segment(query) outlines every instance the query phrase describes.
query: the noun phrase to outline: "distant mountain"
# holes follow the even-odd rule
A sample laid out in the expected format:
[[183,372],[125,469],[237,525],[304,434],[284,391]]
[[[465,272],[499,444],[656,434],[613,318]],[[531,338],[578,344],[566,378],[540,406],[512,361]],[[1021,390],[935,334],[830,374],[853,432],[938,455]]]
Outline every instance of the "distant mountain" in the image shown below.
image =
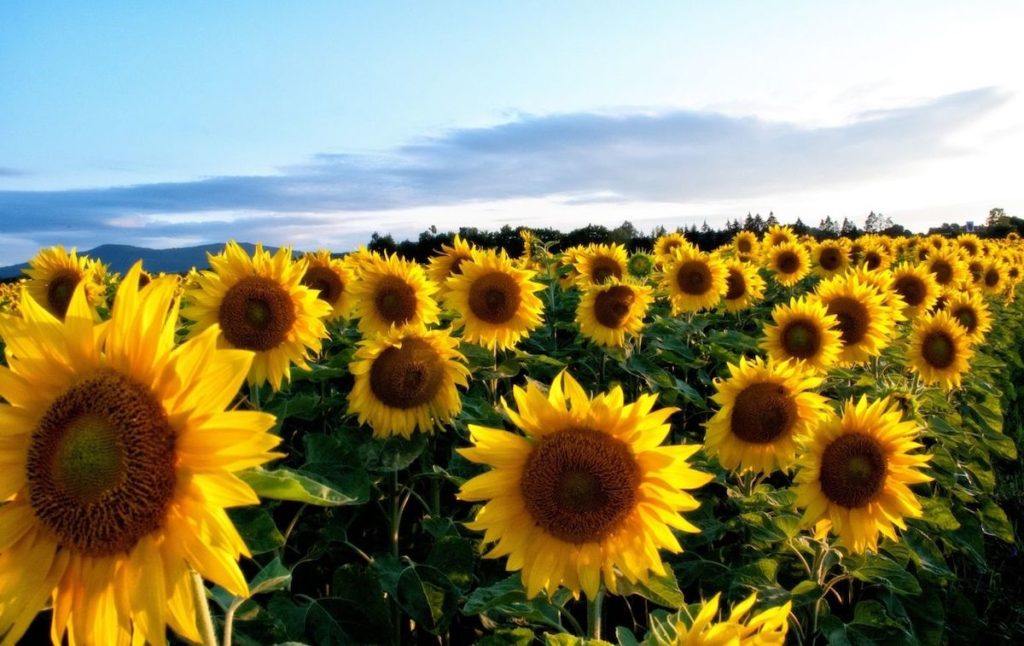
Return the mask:
[[[181,273],[186,272],[193,266],[203,268],[208,266],[207,253],[217,253],[223,248],[224,244],[210,244],[190,247],[166,249],[151,249],[126,245],[106,244],[81,253],[102,261],[110,267],[111,271],[124,273],[138,260],[142,259],[144,269],[150,272]],[[28,268],[27,262],[0,268],[0,279],[22,276],[22,269]],[[247,252],[252,253],[255,245],[248,243],[239,243]],[[265,247],[271,251],[275,251],[276,247]]]

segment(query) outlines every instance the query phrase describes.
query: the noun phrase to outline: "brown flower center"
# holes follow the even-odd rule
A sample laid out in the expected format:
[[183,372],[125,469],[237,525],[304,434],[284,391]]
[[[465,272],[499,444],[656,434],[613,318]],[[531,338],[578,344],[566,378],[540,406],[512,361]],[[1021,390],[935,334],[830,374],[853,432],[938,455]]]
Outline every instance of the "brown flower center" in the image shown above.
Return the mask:
[[345,284],[337,273],[329,267],[320,265],[315,265],[307,268],[301,282],[308,288],[318,291],[318,298],[332,305],[336,304],[345,291]]
[[923,339],[921,352],[924,359],[929,365],[937,369],[944,369],[953,364],[956,358],[956,352],[954,340],[950,334],[943,330],[935,330],[926,334]]
[[798,272],[801,267],[801,260],[797,253],[789,250],[786,250],[779,253],[776,257],[776,263],[779,273],[786,274],[792,274]]
[[834,271],[838,269],[842,266],[843,256],[842,252],[838,248],[832,247],[826,247],[820,251],[818,263],[825,271]]
[[990,288],[994,288],[999,284],[1000,280],[1000,276],[999,271],[993,268],[989,268],[985,273],[984,277],[985,285]]
[[727,292],[725,296],[725,300],[735,300],[744,296],[747,292],[746,280],[741,270],[730,266],[728,272],[727,279]]
[[897,278],[894,284],[894,289],[901,297],[906,304],[912,307],[916,307],[922,304],[927,294],[927,285],[917,276],[907,274]]
[[616,529],[635,507],[641,476],[641,470],[629,446],[624,442],[605,433],[586,429],[568,429],[543,437],[529,455],[524,467],[520,487],[526,509],[537,525],[558,539],[575,544],[600,541]]
[[797,404],[785,386],[775,383],[755,383],[745,388],[736,398],[731,416],[731,432],[742,440],[750,443],[761,444],[770,443],[791,429],[797,420]]
[[622,267],[612,258],[604,256],[600,256],[593,260],[591,266],[591,279],[594,284],[603,284],[607,282],[612,278],[622,278]]
[[385,276],[379,282],[374,294],[375,309],[378,315],[385,323],[400,326],[415,318],[418,310],[418,301],[414,287],[402,279],[396,276]]
[[514,277],[502,272],[493,272],[482,276],[474,281],[470,287],[469,300],[469,306],[476,317],[488,323],[499,325],[506,323],[515,317],[521,303],[521,289]]
[[848,345],[854,345],[860,342],[866,335],[870,322],[870,315],[865,305],[856,299],[850,297],[842,296],[828,301],[827,308],[830,314],[836,316],[843,344]]
[[800,319],[790,322],[781,332],[781,345],[785,352],[791,356],[802,359],[807,359],[816,356],[820,349],[822,340],[817,326],[811,321],[804,319]]
[[746,238],[741,238],[737,240],[737,250],[741,253],[750,253],[752,250],[752,246],[750,240]]
[[294,304],[289,294],[281,284],[269,278],[253,276],[242,279],[230,288],[223,298],[218,314],[219,321],[225,338],[236,348],[258,351],[267,351],[277,347],[285,341],[296,320]]
[[54,400],[41,419],[32,437],[26,465],[30,502],[37,518],[58,537],[61,544],[85,555],[99,557],[129,552],[141,538],[162,527],[175,487],[175,437],[162,406],[148,388],[113,370],[104,369],[70,388]]
[[448,276],[456,275],[461,273],[461,264],[465,261],[470,260],[470,256],[465,254],[454,254],[451,256],[452,260],[448,272]]
[[884,449],[876,439],[863,433],[851,433],[842,435],[831,442],[826,448],[822,457],[820,471],[820,483],[824,495],[835,504],[850,509],[863,507],[875,499],[884,486],[887,474],[887,459]]
[[687,294],[694,295],[702,295],[708,292],[712,286],[712,276],[710,268],[707,263],[699,260],[691,260],[683,263],[676,271],[676,282],[681,291]]
[[634,292],[630,287],[623,285],[617,285],[598,293],[594,302],[594,315],[598,322],[605,327],[616,329],[622,326],[628,317],[632,306],[636,299]]
[[953,310],[952,314],[965,329],[969,333],[973,333],[977,327],[978,323],[977,316],[973,306],[969,305],[962,305]]
[[81,274],[72,270],[60,270],[50,281],[47,286],[47,297],[46,308],[59,319],[63,319],[65,316],[76,287],[82,279]]
[[872,250],[865,253],[864,258],[866,265],[869,270],[874,270],[881,266],[882,262],[882,257],[880,253]]
[[933,274],[940,285],[947,285],[953,280],[953,266],[945,260],[941,259],[935,259],[930,266],[930,270]]
[[369,380],[370,387],[375,397],[389,407],[403,409],[413,408],[430,402],[441,388],[445,372],[442,358],[430,343],[422,339],[413,337],[402,340],[401,347],[390,347],[381,352],[372,363]]

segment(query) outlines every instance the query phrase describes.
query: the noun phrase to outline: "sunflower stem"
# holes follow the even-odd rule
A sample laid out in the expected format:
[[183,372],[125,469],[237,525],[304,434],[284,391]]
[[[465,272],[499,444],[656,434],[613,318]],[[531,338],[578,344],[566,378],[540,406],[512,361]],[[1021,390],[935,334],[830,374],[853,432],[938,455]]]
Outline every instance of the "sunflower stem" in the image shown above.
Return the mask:
[[259,411],[261,410],[260,393],[260,387],[255,384],[250,384],[250,402],[254,410]]
[[202,576],[196,570],[191,570],[191,575],[194,593],[200,632],[203,646],[217,646],[217,640],[205,585]]
[[601,639],[601,622],[602,608],[605,591],[602,585],[592,599],[588,596],[587,603],[587,637],[593,639],[597,640]]

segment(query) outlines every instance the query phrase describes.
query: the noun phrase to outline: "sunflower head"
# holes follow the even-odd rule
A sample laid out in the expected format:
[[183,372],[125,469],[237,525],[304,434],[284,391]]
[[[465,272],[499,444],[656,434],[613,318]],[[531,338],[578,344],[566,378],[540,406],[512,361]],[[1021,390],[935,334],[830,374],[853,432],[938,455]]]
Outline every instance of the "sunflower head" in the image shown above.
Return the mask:
[[692,605],[663,620],[654,616],[650,618],[651,634],[644,642],[644,646],[753,645],[760,646],[784,646],[788,629],[788,618],[792,608],[792,601],[768,608],[755,614],[750,613],[757,601],[757,594],[753,593],[733,608],[727,619],[715,621],[719,611],[720,593],[700,605]]
[[863,249],[859,262],[863,264],[869,271],[873,271],[888,268],[892,261],[891,253],[885,245],[877,241],[870,244],[866,244]]
[[470,425],[473,447],[458,452],[471,461],[492,466],[491,470],[466,482],[458,495],[463,500],[483,502],[469,528],[484,532],[484,543],[496,543],[486,557],[509,556],[507,570],[521,570],[528,597],[563,586],[578,594],[581,590],[593,598],[602,582],[615,594],[618,580],[647,581],[650,572],[666,573],[657,549],[682,550],[668,526],[685,531],[698,531],[680,515],[700,505],[686,490],[703,486],[711,476],[692,469],[687,461],[699,446],[659,447],[671,428],[666,421],[675,409],[653,410],[656,397],[643,394],[636,402],[625,405],[620,387],[591,398],[571,376],[564,372],[555,378],[547,394],[534,382],[513,392],[518,410],[505,406],[506,414],[523,434]]
[[751,362],[741,359],[738,365],[729,364],[730,378],[716,381],[716,393],[712,398],[721,408],[707,423],[706,449],[709,454],[716,455],[724,468],[738,471],[751,470],[762,473],[770,473],[778,469],[789,469],[795,462],[799,438],[813,428],[822,412],[826,400],[813,391],[822,383],[822,379],[789,362],[779,363],[758,358]]
[[934,277],[923,264],[914,264],[904,263],[893,269],[891,288],[899,297],[903,303],[904,312],[911,318],[932,309],[941,292],[940,288]]
[[759,242],[756,235],[750,231],[740,231],[734,237],[732,241],[732,247],[737,257],[743,260],[747,260],[753,258],[758,254],[759,248]]
[[29,266],[24,271],[28,278],[26,286],[33,299],[58,318],[63,318],[68,308],[72,296],[78,284],[84,284],[87,302],[93,309],[102,302],[104,293],[103,265],[84,256],[79,256],[73,247],[68,253],[62,245],[40,250],[29,262]]
[[982,255],[984,247],[980,238],[974,234],[961,234],[956,240],[956,244],[962,251],[967,258],[972,259]]
[[612,347],[621,347],[625,345],[626,335],[638,335],[643,328],[643,319],[652,300],[652,288],[634,283],[615,280],[603,285],[592,285],[586,289],[577,308],[576,318],[582,334],[598,345]]
[[853,552],[860,553],[868,549],[876,551],[879,533],[896,541],[895,527],[905,529],[904,517],[921,517],[921,506],[908,485],[930,481],[930,477],[918,471],[931,457],[911,452],[922,446],[916,441],[919,429],[916,423],[903,421],[898,406],[886,398],[870,403],[863,396],[856,404],[851,400],[846,403],[841,417],[833,414],[820,424],[806,443],[795,482],[797,505],[805,509],[803,520],[807,524],[817,524],[818,531],[824,533],[830,529],[840,537],[840,542]]
[[796,243],[798,239],[796,235],[790,227],[782,225],[771,225],[764,234],[761,245],[767,249],[780,245]]
[[462,262],[472,259],[474,247],[469,243],[456,234],[451,245],[442,245],[441,254],[430,259],[427,274],[430,279],[441,288],[442,294],[447,280],[450,276],[459,272]]
[[215,327],[175,347],[177,315],[176,278],[157,278],[139,290],[140,264],[135,265],[120,284],[104,332],[94,323],[83,283],[75,286],[63,322],[55,318],[28,293],[21,302],[21,317],[0,317],[0,334],[12,349],[0,385],[0,474],[0,584],[0,632],[8,642],[17,641],[36,613],[48,605],[53,608],[52,641],[85,644],[164,642],[167,624],[189,641],[198,641],[192,568],[241,598],[249,591],[236,559],[249,552],[225,512],[225,508],[259,503],[252,489],[233,473],[260,465],[280,455],[271,451],[281,439],[269,433],[275,418],[260,412],[228,410],[253,361],[254,352],[220,348]]
[[1005,291],[1007,282],[1007,276],[1006,267],[1000,258],[991,258],[982,265],[980,282],[985,293],[988,294],[998,294]]
[[817,273],[824,277],[831,277],[845,272],[848,267],[850,261],[847,248],[844,240],[826,240],[814,246],[813,258]]
[[419,264],[392,255],[387,257],[375,256],[362,262],[358,280],[353,284],[352,293],[355,303],[353,315],[359,318],[359,328],[365,337],[388,334],[392,328],[421,328],[438,322],[440,309],[433,297],[438,290],[437,285],[428,280],[423,269]]
[[460,273],[449,278],[445,297],[448,308],[458,312],[459,317],[453,324],[455,328],[463,328],[463,340],[490,348],[509,349],[541,324],[543,309],[542,303],[536,293],[544,287],[533,280],[535,272],[517,267],[504,251],[497,253],[491,250],[474,251],[472,259],[462,263]]
[[776,281],[785,286],[791,286],[797,283],[809,273],[810,267],[810,257],[805,247],[798,242],[783,242],[767,248],[766,253],[767,263]]
[[468,370],[463,363],[465,359],[456,349],[458,342],[445,330],[426,331],[413,328],[392,329],[388,334],[361,341],[349,369],[356,381],[348,397],[350,413],[357,414],[360,423],[369,423],[376,438],[397,435],[409,437],[417,430],[427,432],[451,420],[461,409],[461,401],[456,386],[468,386]]
[[831,315],[836,317],[843,348],[839,361],[846,365],[862,363],[870,357],[879,355],[889,344],[894,330],[891,311],[883,296],[871,285],[860,281],[857,274],[827,280],[817,285],[816,294]]
[[338,258],[333,258],[330,251],[321,248],[318,252],[304,255],[307,265],[301,283],[318,293],[318,298],[328,304],[331,308],[331,313],[327,316],[331,320],[346,319],[350,317],[353,304],[351,293],[351,287],[354,281],[354,276],[344,261]]
[[747,309],[764,297],[765,282],[752,264],[736,260],[731,260],[726,263],[727,274],[726,279],[727,288],[723,300],[727,311],[735,312]]
[[627,255],[626,248],[620,244],[592,244],[585,248],[577,257],[576,267],[578,285],[582,288],[592,284],[604,284],[613,279],[623,279],[627,270]]
[[645,280],[652,274],[655,264],[654,258],[648,254],[643,252],[635,252],[629,259],[627,265],[627,271],[631,277],[641,280]]
[[668,292],[675,313],[693,312],[715,307],[727,291],[727,271],[723,262],[717,257],[700,251],[692,247],[676,249],[671,259],[666,262],[661,280]]
[[810,369],[825,371],[836,364],[842,351],[842,341],[837,318],[829,313],[825,305],[818,298],[792,298],[790,303],[777,305],[771,313],[775,324],[765,326],[765,336],[761,344],[771,358],[777,361],[793,360]]
[[957,318],[948,309],[932,314],[924,315],[915,320],[909,339],[909,346],[907,352],[907,359],[910,369],[918,374],[925,384],[938,384],[948,391],[959,386],[962,374],[970,369],[969,361],[973,355],[968,334]]
[[663,267],[672,257],[677,249],[695,248],[685,237],[682,233],[676,232],[663,234],[655,241],[654,250],[654,255],[657,261],[658,265]]
[[182,310],[182,316],[195,322],[189,331],[192,338],[215,326],[222,342],[228,347],[256,352],[249,375],[249,382],[257,386],[268,381],[276,391],[284,381],[290,379],[290,365],[308,370],[307,358],[321,349],[321,340],[328,335],[323,320],[331,311],[331,306],[318,297],[318,292],[302,284],[307,264],[305,260],[293,261],[290,248],[280,248],[273,255],[257,243],[252,258],[236,242],[229,242],[222,253],[208,256],[212,270],[201,272],[196,279],[197,286],[187,291],[188,306]]
[[983,341],[986,333],[992,328],[992,318],[988,306],[982,296],[976,292],[961,292],[949,298],[944,309],[949,312],[950,316],[963,327],[971,343],[976,344]]
[[929,272],[933,274],[936,282],[940,287],[946,287],[958,284],[968,278],[968,272],[960,257],[958,249],[954,248],[938,248],[928,255],[926,266]]

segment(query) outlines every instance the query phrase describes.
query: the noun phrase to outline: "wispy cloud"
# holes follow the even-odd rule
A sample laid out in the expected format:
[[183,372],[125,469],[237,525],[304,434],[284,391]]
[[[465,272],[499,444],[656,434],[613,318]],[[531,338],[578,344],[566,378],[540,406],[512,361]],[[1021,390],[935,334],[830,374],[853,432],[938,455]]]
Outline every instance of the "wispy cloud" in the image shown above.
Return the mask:
[[[636,113],[574,113],[537,116],[521,115],[516,120],[487,127],[456,129],[377,155],[322,154],[301,166],[285,168],[277,175],[213,177],[194,181],[66,191],[0,191],[0,221],[6,234],[41,244],[61,241],[86,246],[106,241],[132,242],[184,238],[212,241],[262,235],[277,242],[274,233],[309,234],[314,241],[318,230],[361,232],[384,228],[381,211],[555,197],[563,204],[593,205],[614,202],[655,202],[681,204],[764,195],[826,185],[839,185],[881,175],[917,162],[957,154],[945,137],[1001,104],[1008,97],[993,88],[984,88],[946,96],[916,105],[861,114],[844,125],[810,128],[795,124],[705,111],[673,110]],[[0,168],[0,175],[16,171]]]

